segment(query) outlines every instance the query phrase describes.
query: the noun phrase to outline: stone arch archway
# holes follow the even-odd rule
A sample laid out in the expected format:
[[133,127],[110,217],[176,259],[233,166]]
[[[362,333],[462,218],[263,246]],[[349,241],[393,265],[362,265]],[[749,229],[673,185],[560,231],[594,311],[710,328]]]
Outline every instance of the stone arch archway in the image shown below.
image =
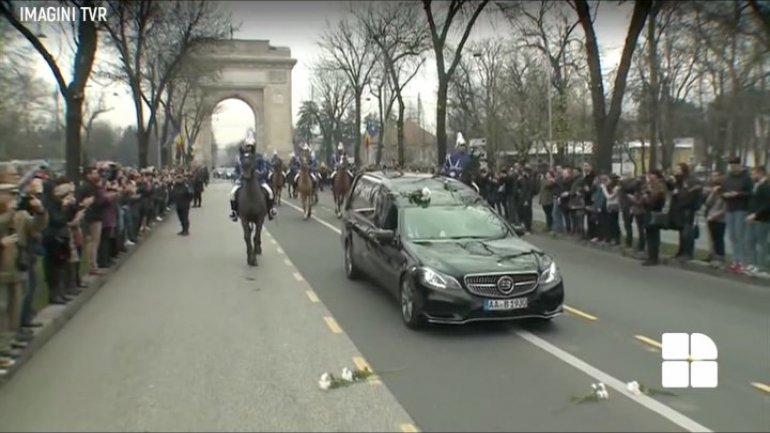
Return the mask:
[[196,161],[202,164],[213,165],[214,157],[212,150],[213,136],[211,115],[216,105],[227,99],[237,99],[246,103],[254,114],[254,125],[258,151],[265,153],[274,149],[284,156],[293,150],[292,93],[291,72],[297,61],[291,57],[290,49],[286,47],[275,47],[265,40],[216,40],[203,43],[190,54],[190,60],[210,65],[216,65],[217,73],[215,78],[202,80],[199,86],[202,98],[204,116],[199,133],[193,145]]

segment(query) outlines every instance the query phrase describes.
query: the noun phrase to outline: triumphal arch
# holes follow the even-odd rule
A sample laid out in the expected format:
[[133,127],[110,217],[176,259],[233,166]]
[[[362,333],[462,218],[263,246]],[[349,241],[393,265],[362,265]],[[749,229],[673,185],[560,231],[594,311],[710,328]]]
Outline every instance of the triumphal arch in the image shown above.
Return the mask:
[[291,57],[291,53],[289,47],[274,47],[266,40],[231,40],[208,40],[198,45],[188,56],[188,61],[193,61],[208,68],[215,68],[216,73],[207,75],[199,80],[200,108],[203,118],[198,135],[193,146],[196,162],[210,166],[214,161],[212,150],[213,138],[211,116],[216,105],[223,100],[233,98],[241,100],[251,107],[254,114],[254,128],[258,151],[271,154],[275,148],[283,157],[293,150],[292,115],[292,85],[291,72],[297,61]]

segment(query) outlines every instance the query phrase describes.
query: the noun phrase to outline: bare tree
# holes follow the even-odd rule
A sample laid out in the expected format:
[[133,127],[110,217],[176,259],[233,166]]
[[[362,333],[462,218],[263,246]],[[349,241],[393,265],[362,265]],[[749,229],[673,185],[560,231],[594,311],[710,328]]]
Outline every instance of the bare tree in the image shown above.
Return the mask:
[[594,144],[594,154],[597,170],[611,171],[612,165],[612,156],[616,130],[621,112],[627,77],[638,38],[653,5],[645,0],[635,0],[629,27],[617,72],[615,78],[608,110],[605,97],[604,79],[602,75],[600,53],[594,26],[594,20],[588,2],[584,0],[570,0],[576,11],[585,35],[585,45],[591,81],[591,96],[594,121],[596,133],[596,140]]
[[108,2],[111,15],[107,25],[110,45],[116,50],[120,61],[112,75],[127,83],[131,90],[134,103],[137,127],[139,166],[147,167],[150,135],[154,128],[161,100],[167,86],[178,72],[185,57],[194,47],[197,42],[213,38],[219,38],[229,35],[229,16],[222,11],[217,3],[203,0],[189,1],[155,2],[148,0],[127,1],[112,0]]
[[[423,6],[429,26],[434,54],[436,59],[438,86],[436,111],[437,119],[436,126],[437,148],[437,165],[443,164],[447,151],[447,133],[446,129],[447,111],[447,100],[449,83],[460,61],[463,49],[478,18],[489,2],[488,0],[475,1],[457,0],[437,3],[441,9],[446,9],[443,19],[437,20],[436,10],[432,9],[435,3],[430,0],[422,0]],[[455,48],[448,53],[448,39],[453,26],[456,27],[463,14],[470,12],[470,17],[465,24],[460,39]],[[445,60],[447,53],[450,60],[448,66]]]
[[100,116],[107,113],[113,109],[112,107],[107,107],[104,92],[99,97],[97,104],[93,106],[86,100],[83,107],[84,116],[87,120],[83,127],[83,131],[85,134],[84,148],[88,149],[91,142],[91,134],[95,120]]
[[[331,154],[334,145],[342,140],[343,117],[356,97],[356,92],[350,85],[350,77],[347,72],[340,70],[329,70],[323,64],[316,68],[312,84],[314,92],[319,99],[317,104],[318,109],[315,113],[317,117],[317,123],[322,132],[324,153]],[[357,129],[360,138],[360,128]],[[361,144],[356,143],[356,149]]]
[[378,166],[381,162],[385,139],[386,135],[387,121],[391,118],[393,105],[396,102],[397,96],[388,73],[383,66],[377,66],[373,71],[373,75],[369,85],[371,92],[377,100],[378,104],[378,124],[381,126],[378,129],[378,138],[375,162]]
[[[577,29],[580,23],[565,3],[541,0],[540,2],[499,2],[498,6],[508,20],[520,34],[522,39],[521,48],[533,50],[535,55],[543,56],[546,60],[546,73],[550,78],[552,87],[556,92],[556,103],[552,114],[553,132],[554,138],[557,142],[557,161],[563,159],[566,154],[566,142],[570,137],[568,111],[570,88],[576,76],[582,73],[586,65],[583,52],[579,49],[583,43],[578,34]],[[552,94],[549,89],[548,98]]]
[[346,75],[349,88],[353,91],[356,128],[356,142],[354,148],[354,157],[356,162],[360,162],[362,103],[362,95],[369,82],[370,76],[378,60],[376,54],[374,42],[367,34],[365,29],[356,21],[352,22],[346,18],[324,33],[319,44],[323,51],[323,59],[319,68],[327,70],[340,70]]
[[[382,3],[371,3],[369,8],[358,16],[364,25],[370,38],[372,38],[379,48],[382,56],[384,71],[389,78],[387,82],[393,96],[399,103],[397,122],[397,133],[398,161],[400,166],[404,166],[404,129],[405,105],[403,95],[403,91],[408,84],[416,75],[425,62],[423,55],[430,47],[430,33],[420,24],[416,8],[417,3],[407,2],[386,2]],[[389,117],[392,102],[388,101],[389,105],[385,116],[381,116],[381,122]],[[378,147],[378,165],[380,160],[380,151]]]
[[[66,115],[66,142],[65,146],[66,172],[71,179],[80,179],[80,173],[82,111],[85,87],[91,73],[97,46],[97,24],[92,20],[87,20],[81,15],[77,22],[77,33],[75,37],[77,41],[77,49],[75,55],[71,80],[67,83],[62,73],[61,68],[47,48],[43,45],[38,36],[16,17],[13,3],[9,0],[1,0],[0,5],[0,13],[16,30],[22,34],[43,58],[53,74],[65,103]],[[74,6],[95,7],[95,1],[91,0],[71,1]]]

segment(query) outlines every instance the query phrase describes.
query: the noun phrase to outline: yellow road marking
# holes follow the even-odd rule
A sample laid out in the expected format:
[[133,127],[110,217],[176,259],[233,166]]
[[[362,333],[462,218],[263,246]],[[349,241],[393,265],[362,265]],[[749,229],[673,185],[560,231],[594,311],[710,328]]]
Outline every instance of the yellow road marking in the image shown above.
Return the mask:
[[301,282],[303,279],[302,275],[298,272],[294,272],[293,275],[296,280]]
[[570,306],[564,305],[564,309],[568,312],[574,315],[579,316],[588,320],[595,321],[599,319],[597,317]]
[[281,247],[277,247],[277,252],[280,254],[284,254],[284,252]]
[[320,301],[315,292],[311,290],[307,290],[306,293],[307,297],[309,298],[312,303],[319,303]]
[[332,317],[326,316],[324,320],[331,331],[332,333],[336,334],[340,334],[342,333],[342,329]]
[[[357,370],[367,370],[373,373],[375,372],[368,363],[363,357],[353,357],[353,361],[356,366]],[[377,375],[374,374],[367,379],[371,386],[377,385],[381,385],[382,383]]]
[[401,424],[400,427],[401,431],[405,433],[417,433],[420,431],[412,424]]
[[756,388],[766,393],[770,394],[770,385],[758,382],[752,382],[751,385]]
[[645,344],[653,347],[659,350],[661,350],[663,345],[659,342],[648,337],[641,335],[635,335],[635,339]]

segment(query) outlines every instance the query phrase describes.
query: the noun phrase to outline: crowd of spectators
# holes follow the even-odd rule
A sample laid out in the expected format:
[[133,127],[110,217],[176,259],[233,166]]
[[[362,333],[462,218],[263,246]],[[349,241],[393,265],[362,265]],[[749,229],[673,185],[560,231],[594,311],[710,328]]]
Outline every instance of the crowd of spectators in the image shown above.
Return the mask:
[[104,164],[85,168],[79,186],[72,180],[41,167],[23,176],[9,170],[0,177],[0,374],[4,374],[34,337],[34,329],[43,325],[35,321],[36,311],[47,304],[64,305],[74,300],[85,286],[85,275],[101,275],[116,263],[119,256],[137,243],[158,222],[163,220],[175,200],[175,185],[185,179],[184,198],[189,210],[190,200],[199,205],[204,182],[208,181],[201,173],[182,169],[124,169],[115,164]]

